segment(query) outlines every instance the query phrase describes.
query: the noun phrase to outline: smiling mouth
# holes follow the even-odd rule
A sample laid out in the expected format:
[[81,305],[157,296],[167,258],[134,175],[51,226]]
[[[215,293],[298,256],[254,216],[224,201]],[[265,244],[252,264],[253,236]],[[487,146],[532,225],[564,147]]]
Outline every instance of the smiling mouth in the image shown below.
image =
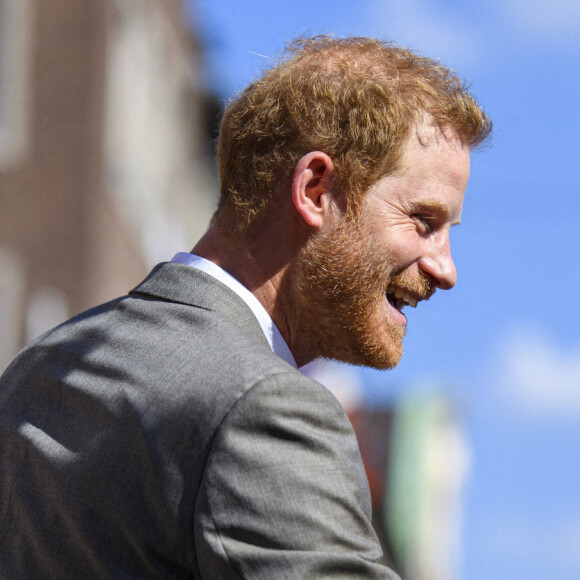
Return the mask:
[[414,296],[407,291],[399,287],[389,286],[386,293],[386,297],[389,303],[400,312],[406,306],[416,307],[420,299]]

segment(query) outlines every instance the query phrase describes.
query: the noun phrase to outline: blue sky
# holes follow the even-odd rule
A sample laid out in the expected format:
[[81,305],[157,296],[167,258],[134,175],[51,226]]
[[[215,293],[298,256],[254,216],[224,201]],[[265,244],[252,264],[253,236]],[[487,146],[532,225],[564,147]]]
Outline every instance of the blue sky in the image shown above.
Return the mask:
[[494,121],[495,132],[492,144],[472,157],[472,172],[461,225],[453,231],[452,248],[458,272],[458,285],[450,292],[442,292],[410,314],[405,356],[400,368],[387,373],[364,371],[365,397],[376,403],[387,402],[435,381],[459,400],[471,448],[472,466],[466,494],[462,577],[466,580],[580,579],[580,337],[580,309],[577,304],[580,275],[577,223],[580,212],[580,3],[576,0],[490,0],[481,3],[450,0],[361,0],[353,1],[197,0],[195,7],[198,31],[207,47],[208,81],[225,97],[242,89],[289,40],[302,34],[357,34],[395,40],[449,65],[470,81],[472,90]]

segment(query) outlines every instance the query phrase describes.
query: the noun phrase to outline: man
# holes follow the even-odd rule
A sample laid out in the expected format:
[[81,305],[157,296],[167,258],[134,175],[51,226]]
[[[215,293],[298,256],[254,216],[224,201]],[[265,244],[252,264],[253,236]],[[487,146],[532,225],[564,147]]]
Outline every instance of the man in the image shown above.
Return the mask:
[[218,150],[222,198],[209,230],[192,251],[158,267],[129,295],[75,317],[24,350],[4,374],[0,384],[0,577],[5,578],[395,578],[394,574],[376,562],[381,553],[371,526],[368,488],[352,428],[339,405],[328,391],[296,369],[319,356],[385,369],[398,364],[407,321],[401,309],[430,297],[436,288],[452,288],[456,275],[449,248],[449,227],[459,222],[469,171],[469,150],[489,135],[491,123],[459,81],[447,68],[391,45],[370,39],[336,39],[323,37],[294,43],[291,57],[263,75],[228,106],[222,122]]

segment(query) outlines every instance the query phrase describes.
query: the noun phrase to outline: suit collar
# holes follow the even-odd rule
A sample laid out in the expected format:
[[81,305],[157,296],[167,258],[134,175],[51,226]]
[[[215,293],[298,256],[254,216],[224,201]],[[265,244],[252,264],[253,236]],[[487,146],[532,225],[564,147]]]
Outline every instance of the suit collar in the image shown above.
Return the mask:
[[177,263],[161,263],[154,268],[145,280],[129,293],[133,295],[139,294],[153,297],[168,301],[194,306],[221,313],[254,338],[269,347],[268,342],[256,318],[246,303],[233,291],[210,275],[189,266]]

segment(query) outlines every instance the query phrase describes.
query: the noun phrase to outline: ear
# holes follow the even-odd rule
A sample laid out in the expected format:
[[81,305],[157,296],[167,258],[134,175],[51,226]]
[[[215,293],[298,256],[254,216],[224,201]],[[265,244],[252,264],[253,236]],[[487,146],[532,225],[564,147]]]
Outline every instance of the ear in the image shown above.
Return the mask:
[[335,174],[333,162],[328,155],[318,150],[307,154],[300,159],[296,165],[292,180],[292,198],[294,206],[299,214],[307,225],[320,229],[333,215],[333,195],[331,188]]

